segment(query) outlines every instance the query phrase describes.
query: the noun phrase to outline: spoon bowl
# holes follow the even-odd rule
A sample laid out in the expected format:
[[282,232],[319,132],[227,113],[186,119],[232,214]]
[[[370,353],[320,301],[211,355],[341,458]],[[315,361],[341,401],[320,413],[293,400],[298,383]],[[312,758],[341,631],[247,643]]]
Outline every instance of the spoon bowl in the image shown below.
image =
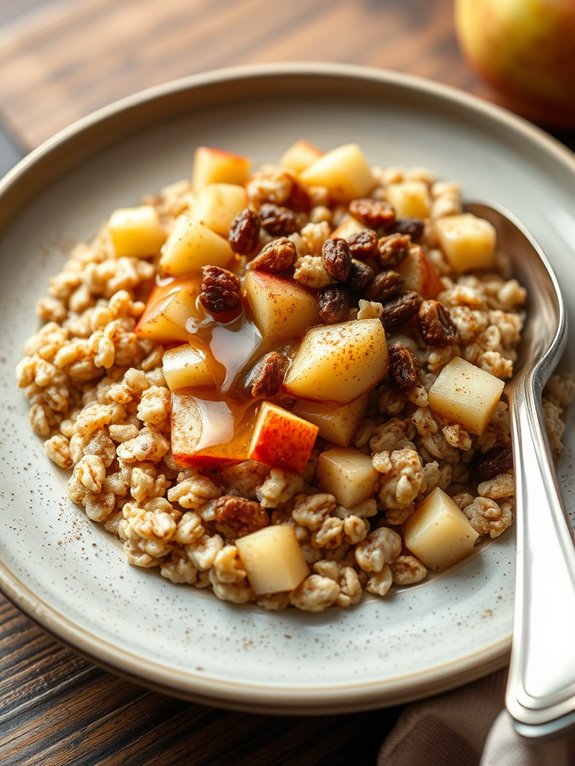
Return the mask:
[[499,247],[512,259],[514,274],[528,291],[527,317],[513,378],[506,388],[510,408],[513,452],[516,478],[516,581],[512,649],[506,704],[517,731],[525,737],[535,738],[551,736],[575,724],[575,653],[572,646],[575,633],[575,549],[572,529],[565,512],[555,475],[553,460],[546,433],[541,399],[544,386],[558,363],[567,341],[567,319],[559,284],[547,259],[529,232],[506,211],[480,202],[465,205],[468,211],[491,222],[496,227]]

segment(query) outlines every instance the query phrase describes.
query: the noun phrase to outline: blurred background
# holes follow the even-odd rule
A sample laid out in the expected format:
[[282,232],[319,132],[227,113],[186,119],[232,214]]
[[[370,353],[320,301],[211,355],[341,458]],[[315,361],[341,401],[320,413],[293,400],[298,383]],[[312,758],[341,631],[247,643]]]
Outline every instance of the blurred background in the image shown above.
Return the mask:
[[[513,84],[516,72],[507,60],[513,53],[519,58],[524,82],[529,78],[529,57],[540,75],[548,66],[551,78],[536,84],[548,94],[562,76],[572,103],[575,99],[575,2],[569,0],[428,0],[293,0],[284,3],[267,0],[55,0],[0,0],[0,126],[19,152],[30,149],[81,116],[109,102],[143,88],[192,73],[239,64],[297,60],[344,62],[382,67],[427,77],[529,113],[529,100],[511,100],[504,86]],[[456,34],[456,25],[468,54],[498,88],[490,87],[462,53]],[[530,112],[535,119],[547,119],[552,111],[546,105]],[[571,141],[574,134],[563,130],[558,137]],[[553,35],[555,27],[560,33],[562,51]]]

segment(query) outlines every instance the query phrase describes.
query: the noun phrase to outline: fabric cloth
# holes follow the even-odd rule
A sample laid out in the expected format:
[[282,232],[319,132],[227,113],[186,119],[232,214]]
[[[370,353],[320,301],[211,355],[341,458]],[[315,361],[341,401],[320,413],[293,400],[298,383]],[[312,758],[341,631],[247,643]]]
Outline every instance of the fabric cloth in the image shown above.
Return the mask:
[[507,671],[500,671],[464,687],[407,706],[400,716],[394,728],[382,746],[378,757],[378,766],[574,766],[573,739],[564,737],[551,742],[534,743],[519,736],[514,730],[510,717],[504,709],[504,699]]

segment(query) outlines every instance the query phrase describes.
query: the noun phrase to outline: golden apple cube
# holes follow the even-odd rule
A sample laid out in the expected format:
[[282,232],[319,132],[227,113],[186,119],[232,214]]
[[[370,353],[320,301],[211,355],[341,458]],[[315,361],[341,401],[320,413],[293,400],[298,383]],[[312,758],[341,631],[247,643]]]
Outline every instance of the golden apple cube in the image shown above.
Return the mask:
[[182,276],[200,272],[203,266],[210,265],[225,267],[233,257],[233,251],[228,241],[201,222],[195,221],[185,214],[177,219],[171,232],[163,247],[159,264],[159,269],[162,275],[169,276]]
[[250,162],[247,157],[213,147],[200,146],[195,150],[192,174],[192,188],[196,193],[211,183],[225,183],[241,185],[245,184],[250,171]]
[[171,430],[171,451],[176,466],[213,469],[247,460],[247,450],[253,425],[253,403],[240,404],[219,399],[213,392],[208,392],[204,389],[199,396],[197,391],[188,389],[178,389],[172,393]]
[[115,209],[108,222],[108,228],[116,257],[149,257],[157,254],[166,238],[166,233],[160,222],[157,212],[150,204],[137,207]]
[[367,227],[355,218],[348,216],[340,225],[336,227],[330,235],[330,239],[340,238],[349,241],[352,235],[366,230]]
[[310,329],[305,336],[292,362],[284,381],[284,388],[292,395],[298,398],[346,403],[358,398],[379,383],[388,371],[388,355],[385,331],[379,319],[363,319],[328,325],[321,325]]
[[173,390],[188,387],[209,387],[214,385],[214,381],[210,371],[206,356],[202,350],[187,343],[164,352],[162,363],[164,376],[169,388]]
[[463,512],[457,505],[441,488],[436,487],[423,501],[404,525],[404,540],[406,547],[430,569],[439,570],[447,567],[466,556],[473,550],[476,541],[479,536]]
[[370,456],[365,454],[354,448],[334,447],[320,453],[316,475],[321,489],[335,496],[337,502],[346,508],[352,508],[373,495],[378,477],[378,473],[373,466]]
[[327,187],[333,202],[348,202],[353,199],[364,196],[369,192],[374,185],[374,179],[364,154],[357,144],[346,144],[327,152],[320,157],[311,165],[300,173],[300,178],[306,185],[317,185]]
[[244,283],[245,292],[255,323],[264,338],[277,338],[288,339],[300,337],[311,326],[319,322],[318,308],[316,295],[304,287],[291,280],[272,274],[255,270],[246,272]]
[[440,372],[429,392],[429,407],[447,419],[459,423],[472,434],[481,435],[485,430],[495,411],[504,387],[503,381],[486,371],[459,357],[454,357]]
[[160,342],[183,341],[188,340],[187,321],[192,317],[199,318],[196,301],[200,291],[201,282],[199,277],[183,280],[177,280],[167,284],[155,286],[148,301],[145,309],[134,330],[137,335]]
[[495,259],[496,231],[492,224],[488,221],[467,213],[440,218],[435,225],[440,247],[451,265],[456,271],[463,272],[476,269],[487,269],[492,267]]
[[321,402],[299,399],[293,409],[294,413],[319,427],[319,436],[336,445],[345,446],[349,445],[364,415],[368,401],[368,395],[366,394],[346,404],[338,404],[331,402]]
[[300,139],[290,146],[281,157],[279,162],[280,166],[293,171],[296,173],[300,173],[316,161],[323,153],[321,150],[304,139]]
[[387,198],[389,202],[395,210],[398,217],[413,217],[425,219],[429,216],[431,208],[431,199],[427,185],[421,181],[407,181],[389,185],[386,190]]
[[238,553],[250,584],[256,595],[289,591],[297,587],[310,572],[292,526],[282,525],[273,525],[258,530],[236,540]]
[[273,403],[264,401],[259,409],[248,451],[248,458],[294,473],[302,473],[306,466],[311,454],[318,432],[318,426]]
[[200,222],[216,233],[227,239],[232,221],[248,204],[247,192],[242,186],[226,183],[214,183],[205,187],[199,192],[193,205],[191,216],[192,220]]

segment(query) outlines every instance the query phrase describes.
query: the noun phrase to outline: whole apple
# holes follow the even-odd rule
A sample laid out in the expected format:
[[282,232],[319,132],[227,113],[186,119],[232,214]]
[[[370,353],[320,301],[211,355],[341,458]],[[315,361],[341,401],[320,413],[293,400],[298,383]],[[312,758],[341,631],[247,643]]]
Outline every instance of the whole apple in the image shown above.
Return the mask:
[[506,104],[523,115],[541,123],[563,127],[575,127],[575,0],[455,0],[455,25],[461,49],[479,74],[504,96]]

